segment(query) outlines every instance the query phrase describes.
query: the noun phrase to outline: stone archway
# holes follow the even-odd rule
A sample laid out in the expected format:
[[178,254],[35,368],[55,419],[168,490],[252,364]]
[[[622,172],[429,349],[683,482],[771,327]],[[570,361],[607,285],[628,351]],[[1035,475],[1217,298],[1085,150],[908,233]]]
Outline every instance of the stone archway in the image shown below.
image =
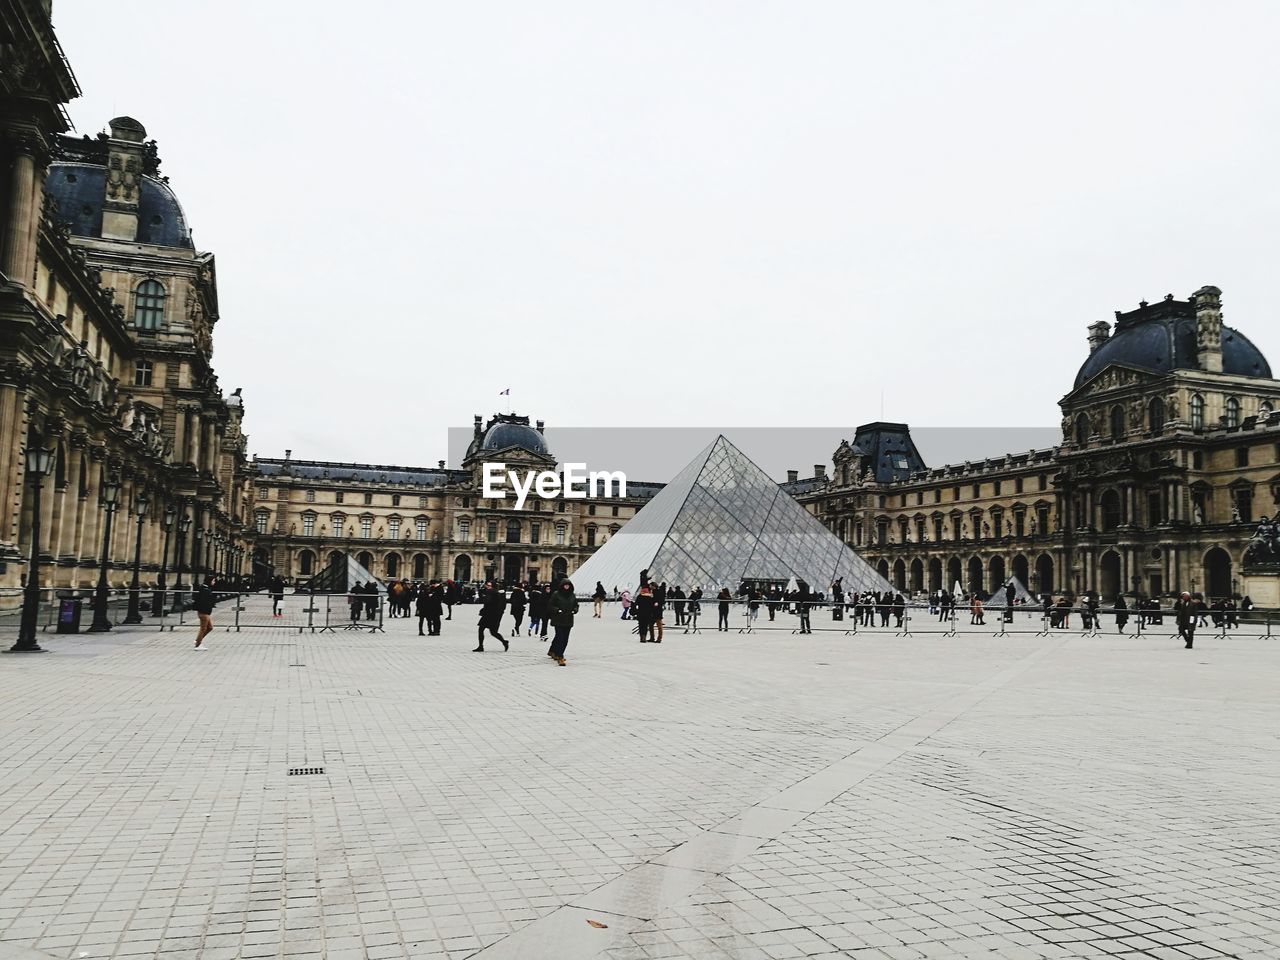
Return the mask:
[[989,562],[988,567],[988,573],[989,593],[994,594],[1002,590],[1008,578],[1006,571],[1005,562],[1003,556],[993,556]]
[[1019,554],[1013,558],[1011,565],[1012,571],[1012,575],[1026,588],[1030,587],[1028,560],[1024,555]]
[[1047,554],[1042,554],[1037,559],[1036,563],[1037,583],[1034,588],[1041,594],[1051,594],[1055,592],[1054,571],[1054,564],[1052,558]]
[[1100,557],[1098,565],[1099,589],[1099,595],[1104,602],[1112,602],[1123,591],[1122,572],[1122,560],[1119,554],[1113,550],[1109,550]]
[[928,589],[931,593],[943,589],[943,568],[941,558],[934,557],[929,559],[928,564]]
[[893,565],[893,572],[892,583],[896,590],[900,591],[905,589],[906,570],[905,562],[901,559],[897,559]]
[[910,566],[909,589],[912,594],[916,594],[924,591],[924,563],[918,558],[912,560]]
[[890,568],[887,560],[882,558],[878,561],[876,566],[877,572],[881,578],[888,581],[890,574]]
[[962,574],[962,561],[957,557],[952,557],[948,562],[947,574],[947,579],[943,586],[944,589],[952,593],[958,584],[963,592]]
[[967,565],[967,579],[964,585],[966,592],[971,594],[983,592],[983,567],[982,560],[976,555],[970,558]]
[[1204,556],[1204,591],[1209,600],[1229,597],[1232,593],[1232,560],[1226,550],[1220,547],[1213,547]]
[[468,555],[463,554],[458,556],[454,562],[453,578],[456,583],[463,584],[470,582],[472,574],[471,572],[472,568],[471,559]]

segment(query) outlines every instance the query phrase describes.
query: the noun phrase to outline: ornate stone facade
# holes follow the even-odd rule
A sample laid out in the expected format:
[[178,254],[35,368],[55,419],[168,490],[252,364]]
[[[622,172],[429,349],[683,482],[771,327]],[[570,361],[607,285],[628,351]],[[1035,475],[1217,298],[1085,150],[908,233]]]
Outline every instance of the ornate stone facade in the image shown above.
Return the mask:
[[348,552],[379,578],[451,578],[465,582],[488,579],[546,581],[573,571],[628,520],[661,486],[628,482],[628,498],[542,499],[533,496],[518,510],[513,499],[483,498],[482,463],[501,460],[514,470],[552,470],[557,465],[542,436],[542,422],[531,427],[527,417],[499,413],[485,424],[476,416],[473,440],[460,468],[448,469],[443,461],[433,468],[257,458],[251,511],[257,533],[255,571],[260,577],[270,571],[295,580],[311,576],[336,552]]
[[879,481],[863,450],[845,443],[835,454],[835,475],[793,481],[792,491],[829,526],[876,563],[881,573],[902,589],[917,592],[941,588],[992,591],[1014,574],[1034,593],[1159,596],[1187,589],[1217,597],[1240,592],[1239,571],[1259,516],[1275,513],[1280,499],[1280,387],[1260,353],[1238,332],[1223,326],[1219,289],[1205,286],[1187,301],[1166,300],[1117,317],[1117,332],[1126,342],[1111,345],[1109,323],[1090,326],[1091,353],[1073,390],[1061,400],[1063,443],[1053,448],[910,473],[907,477]]
[[13,26],[0,66],[0,161],[6,188],[0,196],[0,493],[0,502],[13,507],[0,516],[0,587],[16,587],[25,580],[30,546],[32,486],[25,474],[25,452],[32,443],[55,451],[53,474],[42,483],[40,548],[42,585],[86,587],[95,582],[103,548],[104,512],[98,500],[105,478],[119,479],[122,492],[106,553],[111,586],[124,586],[130,577],[138,526],[131,508],[144,493],[151,507],[141,526],[141,583],[150,587],[164,563],[172,585],[178,560],[176,529],[167,539],[161,523],[167,505],[193,521],[181,562],[187,572],[230,571],[243,539],[245,451],[240,397],[223,397],[211,364],[211,331],[218,314],[213,257],[182,242],[181,208],[157,172],[158,160],[138,121],[118,117],[95,142],[68,139],[62,106],[79,92],[54,38],[46,3],[6,0],[6,26]]

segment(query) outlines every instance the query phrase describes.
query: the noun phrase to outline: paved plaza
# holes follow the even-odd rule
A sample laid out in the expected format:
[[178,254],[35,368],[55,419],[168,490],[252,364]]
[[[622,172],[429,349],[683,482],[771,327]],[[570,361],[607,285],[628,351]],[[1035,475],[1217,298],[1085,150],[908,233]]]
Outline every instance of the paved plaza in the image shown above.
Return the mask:
[[[305,633],[263,626],[213,634],[209,651],[194,653],[186,633],[122,628],[108,636],[42,637],[51,654],[0,657],[0,958],[493,958],[885,958],[1280,958],[1280,638],[1204,631],[1190,652],[1163,627],[1140,636],[1036,634],[1031,618],[1019,618],[1016,635],[963,626],[955,636],[874,630],[848,636],[822,615],[815,636],[792,635],[790,618],[752,634],[668,631],[663,645],[640,645],[615,616],[593,621],[585,604],[562,669],[530,638],[474,655],[475,607],[458,607],[442,638],[418,638],[415,621],[388,620],[386,633]],[[254,597],[244,622],[270,623]]]

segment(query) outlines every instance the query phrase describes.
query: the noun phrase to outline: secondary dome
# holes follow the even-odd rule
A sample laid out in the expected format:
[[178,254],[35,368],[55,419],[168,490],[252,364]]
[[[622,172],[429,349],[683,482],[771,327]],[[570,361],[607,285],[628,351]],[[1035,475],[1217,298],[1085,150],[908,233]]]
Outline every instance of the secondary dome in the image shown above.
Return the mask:
[[[44,191],[57,202],[59,219],[69,221],[72,233],[77,236],[101,238],[106,190],[106,166],[79,162],[60,162],[50,165]],[[137,218],[137,243],[192,249],[191,233],[181,204],[168,184],[154,177],[144,175],[140,179]]]
[[551,457],[550,451],[542,431],[542,421],[538,421],[536,427],[531,425],[528,417],[511,414],[496,414],[481,431],[480,417],[476,416],[475,435],[468,455],[481,451],[497,451],[515,447],[545,457]]
[[[1137,310],[1127,313],[1116,312],[1115,331],[1105,336],[1106,324],[1094,324],[1104,329],[1096,346],[1077,373],[1073,386],[1078,388],[1110,364],[1120,364],[1164,374],[1179,369],[1203,369],[1198,357],[1196,304],[1192,301],[1177,301],[1171,295],[1158,303],[1141,305]],[[1273,376],[1268,361],[1258,348],[1239,330],[1223,324],[1220,329],[1223,374],[1267,378]]]

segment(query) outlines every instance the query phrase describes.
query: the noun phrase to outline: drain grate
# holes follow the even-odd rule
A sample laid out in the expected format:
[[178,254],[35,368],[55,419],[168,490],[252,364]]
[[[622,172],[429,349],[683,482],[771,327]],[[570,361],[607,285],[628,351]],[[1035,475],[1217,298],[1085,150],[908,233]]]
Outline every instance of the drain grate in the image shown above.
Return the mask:
[[296,767],[288,769],[288,776],[294,776],[321,775],[325,773],[325,768],[321,766],[315,766],[313,767]]

